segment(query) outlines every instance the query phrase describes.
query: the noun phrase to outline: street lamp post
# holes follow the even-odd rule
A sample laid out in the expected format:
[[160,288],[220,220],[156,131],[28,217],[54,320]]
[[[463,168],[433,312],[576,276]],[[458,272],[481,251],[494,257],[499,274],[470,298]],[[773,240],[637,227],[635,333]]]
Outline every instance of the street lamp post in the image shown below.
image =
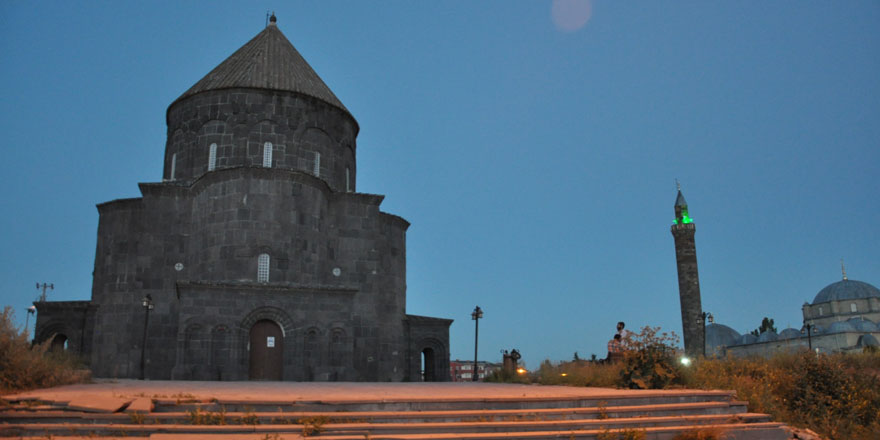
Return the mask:
[[804,328],[800,329],[802,334],[806,333],[808,337],[808,345],[811,352],[812,352],[811,335],[812,328],[815,326],[809,323],[805,323]]
[[471,315],[472,318],[475,322],[475,348],[474,363],[473,370],[472,381],[478,381],[477,364],[477,360],[478,332],[478,327],[479,319],[483,317],[483,313],[482,309],[477,305]]
[[698,319],[698,324],[702,324],[702,332],[704,341],[703,348],[703,355],[705,358],[707,349],[706,325],[706,321],[708,318],[709,324],[714,323],[714,318],[712,314],[708,312],[702,312],[701,316]]
[[26,321],[26,325],[25,329],[26,337],[29,337],[29,319],[30,315],[35,314],[36,308],[35,306],[31,305],[31,306],[27,308]]
[[149,316],[150,312],[154,307],[151,295],[147,294],[142,300],[142,307],[144,308],[145,312],[144,329],[143,334],[142,349],[140,365],[140,379],[143,380],[145,379],[145,347],[147,340],[147,332]]

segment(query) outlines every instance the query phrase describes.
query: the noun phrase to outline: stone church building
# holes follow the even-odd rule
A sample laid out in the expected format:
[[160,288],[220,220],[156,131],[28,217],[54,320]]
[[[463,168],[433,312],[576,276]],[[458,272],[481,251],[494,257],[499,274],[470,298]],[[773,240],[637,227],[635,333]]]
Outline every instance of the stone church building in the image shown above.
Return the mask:
[[142,197],[109,201],[98,205],[99,221],[91,301],[38,302],[36,341],[51,339],[86,357],[96,377],[202,380],[377,381],[449,380],[449,320],[406,314],[406,219],[379,210],[384,196],[357,192],[356,143],[358,123],[276,26],[274,15],[266,28],[176,99],[167,109],[167,139],[162,182],[138,184]]

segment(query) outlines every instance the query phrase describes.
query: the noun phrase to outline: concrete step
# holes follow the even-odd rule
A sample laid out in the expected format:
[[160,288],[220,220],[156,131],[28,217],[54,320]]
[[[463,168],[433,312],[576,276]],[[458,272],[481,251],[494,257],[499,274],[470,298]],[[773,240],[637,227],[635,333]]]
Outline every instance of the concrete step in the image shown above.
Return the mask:
[[707,402],[587,408],[558,408],[522,410],[474,410],[418,411],[328,412],[264,412],[250,413],[225,411],[222,407],[216,411],[164,412],[130,411],[126,408],[125,413],[104,414],[88,413],[43,406],[41,410],[0,411],[0,423],[90,423],[94,424],[109,423],[121,424],[139,422],[154,424],[187,424],[197,417],[211,423],[219,423],[220,419],[229,424],[240,424],[242,420],[255,418],[262,424],[276,423],[280,420],[295,421],[306,418],[325,418],[333,422],[360,421],[372,423],[409,423],[526,420],[578,420],[587,419],[714,414],[734,414],[746,412],[746,402]]
[[25,435],[42,433],[57,434],[113,434],[123,432],[133,435],[144,435],[166,432],[190,433],[197,432],[215,432],[236,433],[316,430],[329,435],[362,435],[366,433],[375,435],[513,432],[543,432],[548,431],[642,429],[650,427],[677,426],[694,426],[728,424],[743,424],[768,422],[769,418],[763,414],[744,413],[735,415],[711,415],[573,420],[528,420],[428,423],[334,423],[319,419],[300,419],[298,423],[272,424],[195,425],[189,424],[73,423],[29,423],[0,425],[0,434]]
[[305,437],[332,440],[368,439],[373,440],[463,439],[482,440],[509,439],[590,439],[607,438],[612,433],[622,434],[637,431],[644,432],[646,440],[669,440],[681,433],[697,429],[721,431],[727,440],[787,440],[791,437],[783,424],[771,422],[761,422],[750,424],[737,423],[704,425],[696,428],[691,425],[636,428],[625,428],[601,427],[590,429],[582,429],[538,431],[470,432],[394,433],[351,432],[344,434],[328,432],[314,433],[304,436],[301,426],[289,425],[259,425],[250,427],[208,426],[197,427],[172,425],[158,432],[152,432],[136,427],[116,426],[113,430],[80,432],[78,426],[68,426],[67,432],[55,432],[51,431],[14,433],[9,430],[0,431],[0,435],[27,438],[57,439],[66,437],[107,438],[146,438],[158,440],[178,439],[183,440],[230,440],[234,439],[265,440],[299,439]]
[[650,392],[630,393],[626,390],[620,390],[620,393],[586,397],[581,396],[567,397],[554,396],[546,397],[456,398],[407,398],[355,400],[329,399],[325,400],[271,400],[202,399],[194,398],[154,398],[154,412],[173,412],[190,411],[198,408],[208,411],[217,411],[221,406],[232,412],[353,412],[376,411],[431,411],[480,409],[484,410],[518,409],[585,408],[607,406],[636,406],[640,405],[732,401],[734,393],[730,391],[702,391],[696,390],[673,394],[666,392]]
[[477,384],[465,387],[459,384],[250,384],[110,383],[35,392],[3,397],[10,402],[0,414],[0,436],[67,437],[86,436],[93,438],[135,437],[155,439],[277,440],[310,437],[339,440],[358,439],[541,439],[548,438],[607,439],[617,430],[643,431],[647,439],[670,440],[680,432],[696,429],[723,429],[730,440],[789,439],[784,425],[771,422],[767,415],[747,413],[746,403],[735,400],[731,391],[665,390],[653,391]]

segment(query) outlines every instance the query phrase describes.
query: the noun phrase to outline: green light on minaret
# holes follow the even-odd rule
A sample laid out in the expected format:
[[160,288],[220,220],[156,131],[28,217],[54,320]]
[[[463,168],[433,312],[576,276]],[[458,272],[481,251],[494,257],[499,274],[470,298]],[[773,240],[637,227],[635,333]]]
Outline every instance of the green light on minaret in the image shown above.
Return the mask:
[[676,183],[678,187],[678,192],[675,204],[675,211],[676,217],[673,224],[675,225],[684,224],[688,224],[693,223],[693,219],[689,217],[688,206],[681,192],[680,187],[676,179]]
[[681,217],[680,219],[676,218],[673,223],[674,224],[686,224],[693,223],[693,219],[689,217],[689,214],[686,207],[682,207],[681,210]]

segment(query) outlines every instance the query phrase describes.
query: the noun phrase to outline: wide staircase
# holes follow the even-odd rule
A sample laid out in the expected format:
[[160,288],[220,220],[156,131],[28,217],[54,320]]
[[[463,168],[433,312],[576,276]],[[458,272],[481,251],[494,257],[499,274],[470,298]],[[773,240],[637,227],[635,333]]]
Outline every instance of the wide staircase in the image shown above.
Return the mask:
[[75,401],[42,401],[33,398],[0,400],[0,436],[51,439],[80,438],[117,438],[251,440],[277,440],[310,437],[325,439],[634,439],[692,439],[783,440],[792,438],[785,426],[771,421],[767,415],[748,413],[745,402],[736,401],[731,391],[692,391],[677,393],[635,394],[622,390],[592,397],[527,397],[430,399],[420,398],[290,401],[240,401],[221,399],[199,399],[184,395],[164,397],[150,396],[121,397],[109,402],[91,404]]

